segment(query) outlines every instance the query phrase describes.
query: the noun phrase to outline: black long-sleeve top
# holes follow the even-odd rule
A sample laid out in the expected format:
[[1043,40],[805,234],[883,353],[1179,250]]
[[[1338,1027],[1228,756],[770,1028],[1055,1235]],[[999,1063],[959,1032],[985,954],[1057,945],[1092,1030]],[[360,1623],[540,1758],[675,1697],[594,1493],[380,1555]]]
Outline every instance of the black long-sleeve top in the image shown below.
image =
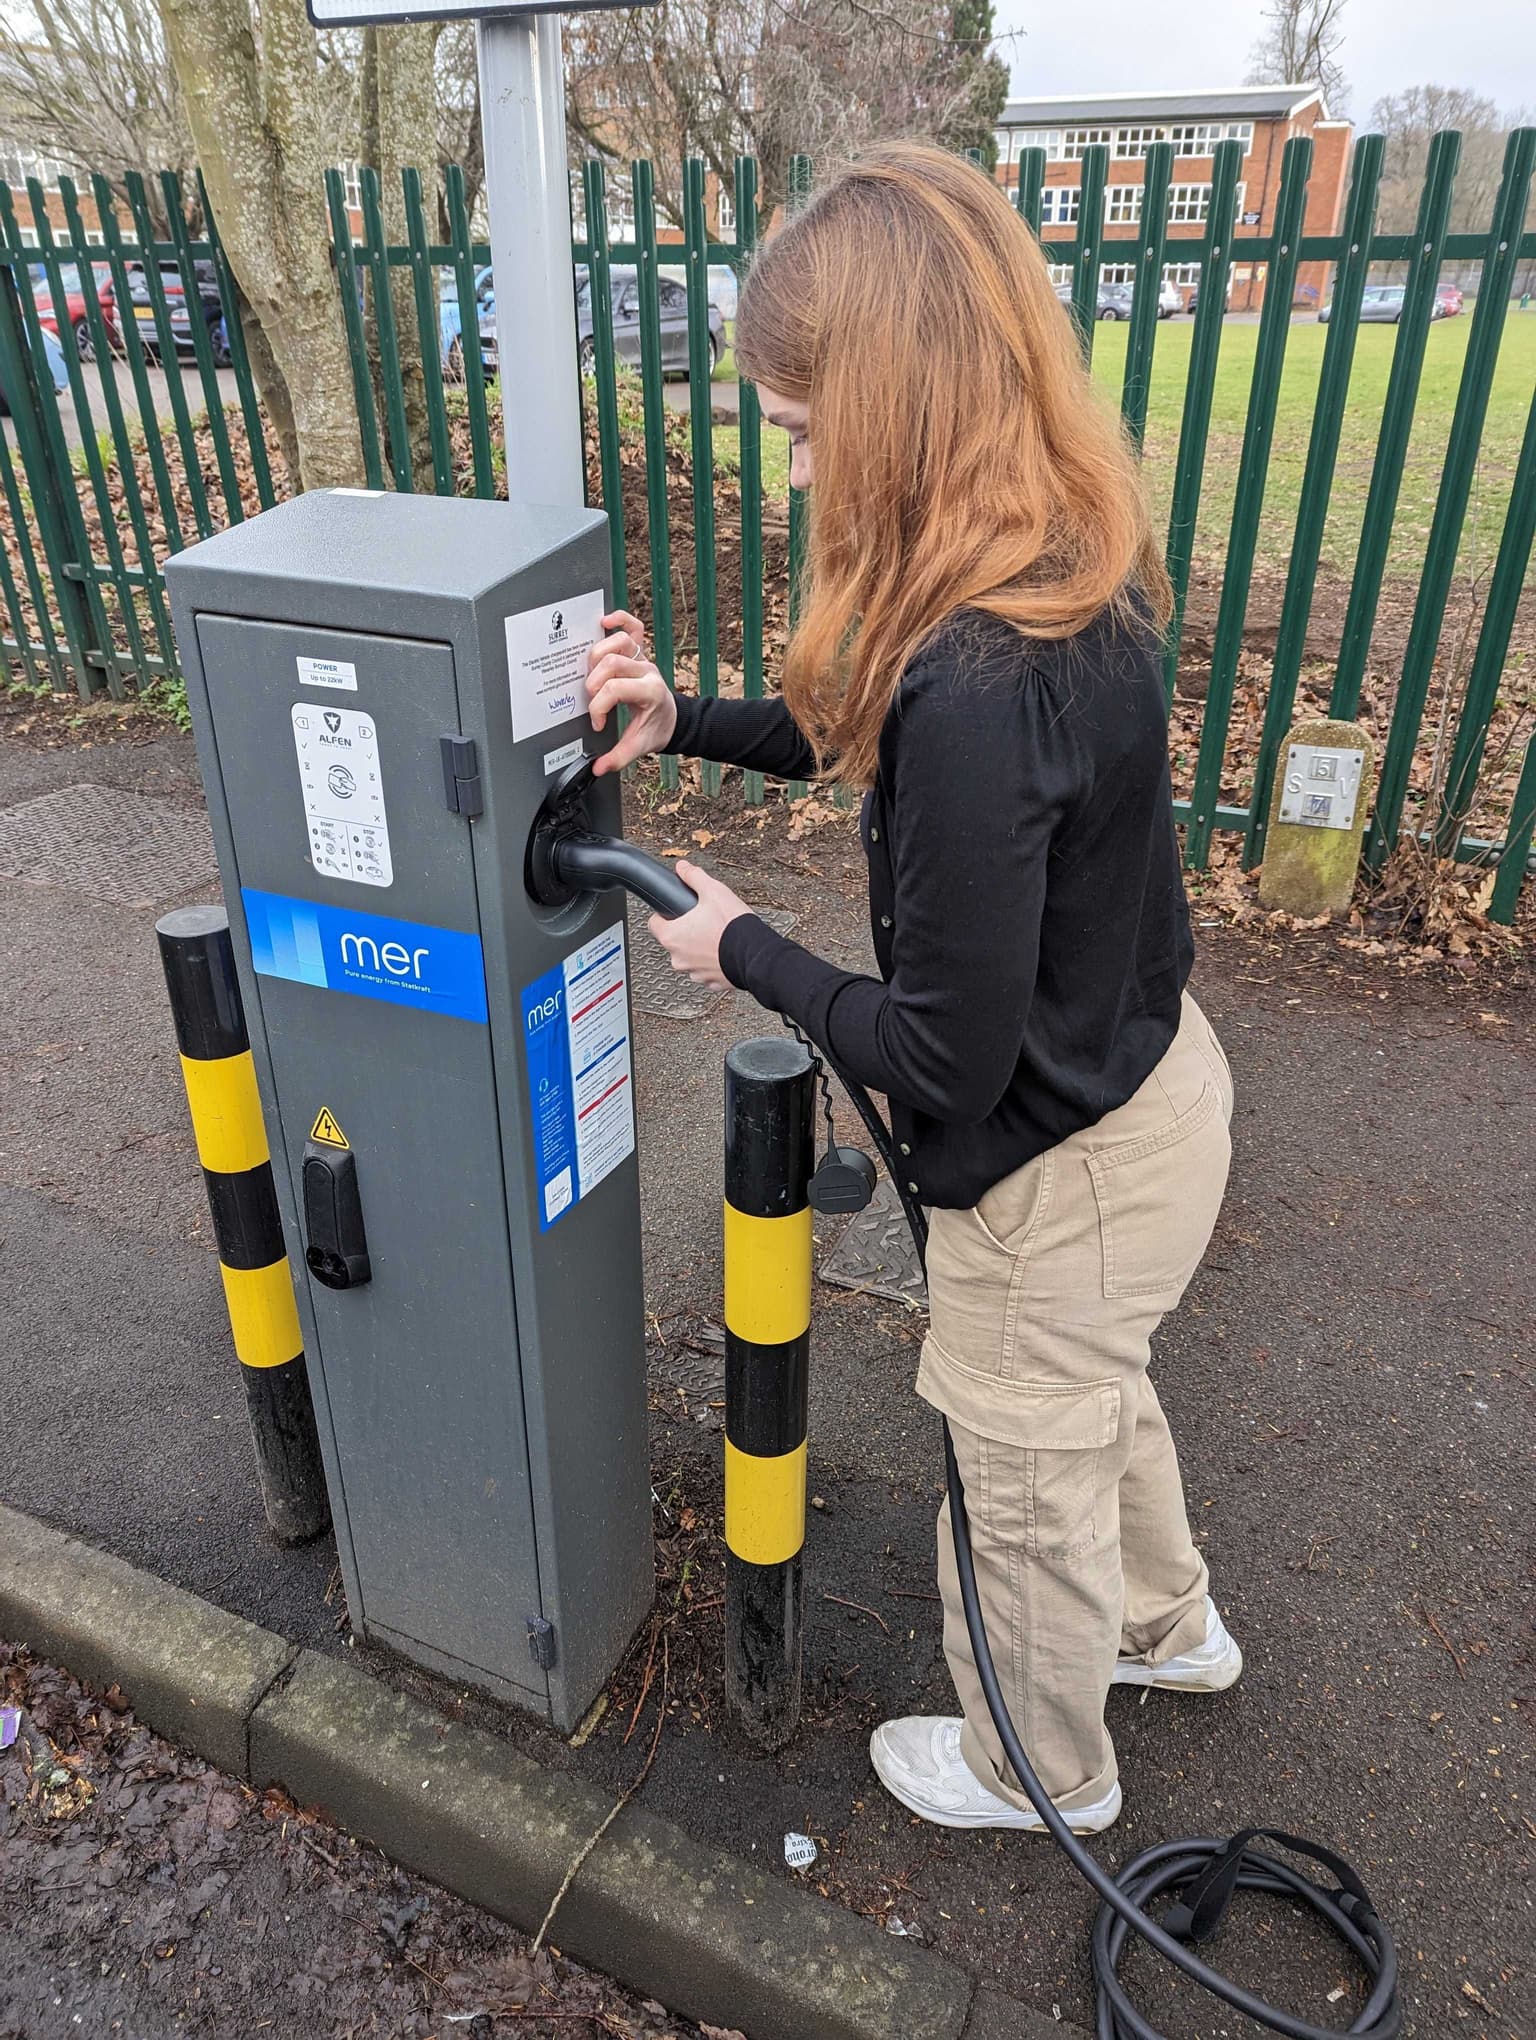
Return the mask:
[[[1172,814],[1161,664],[1150,632],[1105,618],[1072,641],[1031,643],[994,618],[967,611],[950,620],[907,669],[881,732],[876,781],[861,811],[878,979],[840,969],[748,915],[729,924],[720,947],[724,974],[770,1010],[790,1017],[857,1081],[886,1095],[909,1184],[927,1205],[967,1208],[1007,1174],[1129,1099],[1172,1043],[1194,954]],[[724,701],[679,697],[675,750],[794,779],[814,774],[814,753],[780,700]]]

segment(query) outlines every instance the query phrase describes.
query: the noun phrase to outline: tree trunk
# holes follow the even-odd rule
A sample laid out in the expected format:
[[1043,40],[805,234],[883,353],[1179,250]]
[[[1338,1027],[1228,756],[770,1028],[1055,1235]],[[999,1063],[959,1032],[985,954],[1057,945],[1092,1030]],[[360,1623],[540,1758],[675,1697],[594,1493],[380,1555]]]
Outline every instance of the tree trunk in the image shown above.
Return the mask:
[[233,270],[262,328],[290,399],[298,488],[361,484],[364,478],[344,329],[331,262],[322,176],[333,152],[320,113],[315,37],[302,0],[261,0],[259,38],[248,0],[159,0],[161,15],[214,214]]
[[236,286],[238,309],[252,375],[271,431],[288,472],[290,489],[297,489],[301,465],[291,397],[266,334],[237,281]]
[[[389,244],[403,245],[408,238],[400,171],[413,165],[421,171],[426,229],[430,236],[437,211],[436,116],[434,56],[439,24],[365,29],[361,86],[363,159],[373,164],[379,177],[385,238]],[[434,482],[421,336],[418,327],[412,272],[408,265],[398,265],[390,273],[397,360],[402,385],[410,467],[417,488],[430,492]],[[378,345],[376,321],[371,321],[370,352],[377,358]]]

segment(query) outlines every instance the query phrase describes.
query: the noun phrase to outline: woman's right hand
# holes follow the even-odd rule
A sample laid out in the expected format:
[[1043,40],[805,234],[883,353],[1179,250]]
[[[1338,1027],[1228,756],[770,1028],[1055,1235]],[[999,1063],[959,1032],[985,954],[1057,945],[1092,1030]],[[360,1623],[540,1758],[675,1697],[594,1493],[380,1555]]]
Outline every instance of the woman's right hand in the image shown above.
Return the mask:
[[600,619],[607,636],[590,648],[587,687],[593,729],[602,731],[610,714],[621,705],[629,709],[629,723],[612,748],[595,758],[595,775],[617,771],[639,757],[664,752],[673,740],[677,717],[675,700],[662,674],[646,653],[644,624],[628,612],[616,611]]

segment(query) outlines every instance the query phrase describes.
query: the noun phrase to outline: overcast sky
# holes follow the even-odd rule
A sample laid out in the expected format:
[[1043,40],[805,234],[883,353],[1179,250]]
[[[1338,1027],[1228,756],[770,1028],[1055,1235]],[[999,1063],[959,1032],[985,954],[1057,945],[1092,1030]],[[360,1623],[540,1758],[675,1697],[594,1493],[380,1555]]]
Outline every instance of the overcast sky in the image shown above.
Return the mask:
[[[996,0],[997,32],[1026,31],[1000,46],[1012,69],[1014,94],[1025,96],[1227,86],[1244,80],[1262,16],[1262,0],[1089,0],[1085,6],[1042,4],[1042,0]],[[1503,108],[1536,107],[1536,32],[1528,0],[1348,0],[1342,61],[1353,90],[1349,110],[1357,125],[1364,126],[1375,99],[1417,83],[1469,86],[1489,96]]]

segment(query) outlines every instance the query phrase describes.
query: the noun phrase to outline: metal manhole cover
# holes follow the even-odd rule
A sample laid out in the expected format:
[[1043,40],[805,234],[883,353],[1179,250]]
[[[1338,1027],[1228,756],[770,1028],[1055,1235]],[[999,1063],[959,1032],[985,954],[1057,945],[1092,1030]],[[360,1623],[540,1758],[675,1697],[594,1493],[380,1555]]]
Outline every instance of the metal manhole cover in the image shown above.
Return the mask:
[[72,889],[111,903],[146,907],[181,894],[217,875],[215,853],[206,815],[199,810],[97,783],[80,783],[37,797],[0,812],[0,876]]
[[927,1309],[927,1293],[919,1261],[897,1195],[887,1176],[881,1176],[870,1205],[850,1219],[832,1249],[824,1256],[819,1271],[822,1281]]
[[[675,1021],[698,1021],[723,994],[698,986],[674,971],[666,953],[648,934],[642,921],[634,931],[631,958],[632,999],[636,1011]],[[788,932],[797,917],[785,910],[763,908],[755,909],[763,920],[782,934]]]

